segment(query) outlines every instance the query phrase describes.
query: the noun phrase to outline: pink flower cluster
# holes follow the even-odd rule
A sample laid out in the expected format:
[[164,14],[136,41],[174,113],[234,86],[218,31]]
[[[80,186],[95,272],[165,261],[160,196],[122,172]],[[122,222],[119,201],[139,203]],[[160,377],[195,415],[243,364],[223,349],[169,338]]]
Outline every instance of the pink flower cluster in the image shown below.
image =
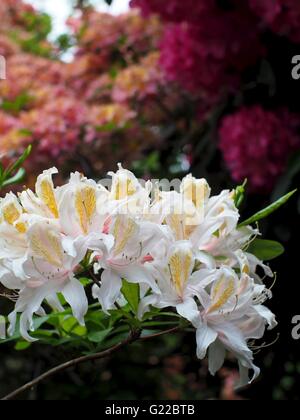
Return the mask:
[[224,118],[221,124],[219,132],[220,138],[220,148],[222,152],[226,163],[234,180],[240,182],[247,178],[251,188],[256,191],[267,192],[273,187],[276,180],[283,172],[286,166],[288,159],[293,151],[300,147],[300,140],[297,134],[300,123],[299,119],[285,109],[275,112],[265,110],[261,106],[243,107],[235,113]]
[[299,43],[300,41],[300,4],[299,0],[249,0],[249,4],[252,9],[274,32],[284,36],[286,36],[294,42]]
[[146,20],[136,11],[117,16],[113,16],[109,14],[99,13],[92,9],[88,9],[79,20],[72,19],[69,23],[78,41],[78,46],[76,54],[76,59],[67,68],[67,72],[66,76],[72,83],[75,89],[80,90],[84,93],[89,89],[90,84],[94,84],[95,80],[105,73],[110,71],[115,65],[115,70],[128,65],[134,64],[142,57],[155,50],[158,46],[162,31],[162,26],[158,18],[152,17]]
[[176,81],[192,92],[205,90],[210,92],[219,93],[220,89],[225,86],[233,88],[238,84],[241,70],[252,64],[263,51],[257,36],[257,27],[251,15],[236,13],[226,13],[222,14],[210,13],[196,24],[189,24],[185,23],[168,25],[161,43],[162,56],[161,60],[166,76],[169,80]]
[[224,10],[218,6],[216,0],[206,1],[196,1],[189,0],[184,2],[180,0],[160,1],[133,0],[130,5],[140,7],[144,15],[157,12],[166,22],[164,34],[161,43],[161,63],[167,79],[178,83],[186,89],[192,92],[201,93],[205,91],[210,94],[219,95],[222,88],[229,89],[236,88],[240,79],[241,71],[255,62],[264,51],[260,43],[258,19],[244,4],[234,4],[234,9]]
[[[5,27],[0,27],[0,51],[6,56],[9,69],[6,80],[0,82],[0,97],[5,106],[0,114],[0,154],[12,159],[29,143],[33,144],[33,152],[27,163],[29,171],[33,175],[43,169],[50,159],[69,170],[68,164],[72,163],[78,170],[105,172],[119,161],[123,161],[128,164],[142,157],[143,151],[158,145],[158,136],[149,125],[141,126],[140,120],[151,108],[151,117],[156,123],[161,116],[160,112],[154,111],[155,106],[148,106],[155,96],[161,95],[157,87],[163,80],[162,73],[159,68],[159,54],[157,50],[162,31],[162,24],[156,16],[146,20],[136,11],[117,16],[97,12],[89,7],[78,20],[71,19],[69,23],[77,39],[76,57],[73,62],[67,63],[47,57],[42,57],[23,50],[22,39],[28,39],[27,22],[21,21],[25,11],[36,13],[31,7],[22,9],[23,1],[1,0],[0,10],[7,19]],[[10,36],[12,28],[23,35],[15,39]]]
[[2,31],[3,28],[15,26],[22,26],[24,22],[24,18],[26,13],[31,12],[29,13],[34,13],[34,8],[30,5],[22,0],[2,0],[0,3],[1,28]]
[[87,109],[85,105],[79,101],[73,96],[67,96],[64,94],[53,97],[41,108],[32,110],[31,112],[25,113],[21,116],[21,121],[30,133],[30,141],[37,145],[35,150],[36,154],[36,159],[40,159],[42,162],[46,162],[48,158],[55,159],[61,159],[61,164],[65,158],[65,153],[73,154],[75,151],[81,136],[81,128],[84,124],[87,118]]

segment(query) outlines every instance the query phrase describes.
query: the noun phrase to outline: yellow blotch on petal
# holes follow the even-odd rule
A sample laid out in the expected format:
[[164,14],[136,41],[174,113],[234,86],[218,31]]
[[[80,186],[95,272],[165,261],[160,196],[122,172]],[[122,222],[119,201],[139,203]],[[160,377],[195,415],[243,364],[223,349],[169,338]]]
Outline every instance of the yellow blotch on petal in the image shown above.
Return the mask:
[[96,192],[94,188],[89,186],[85,186],[77,190],[75,197],[75,206],[79,219],[81,228],[84,233],[87,234],[94,215],[96,210],[96,202],[97,204]]
[[212,293],[212,298],[213,302],[214,302],[210,308],[209,307],[208,313],[211,312],[219,310],[221,307],[225,305],[230,298],[234,295],[236,289],[235,286],[235,282],[233,277],[229,278],[222,277],[217,281]]
[[27,229],[25,224],[22,222],[15,223],[18,221],[22,214],[20,210],[18,209],[14,203],[9,203],[2,209],[3,217],[3,218],[9,225],[13,226],[17,229],[19,233],[26,233]]
[[9,224],[12,225],[20,218],[21,214],[21,213],[17,208],[14,203],[9,203],[2,209],[3,215],[4,220]]
[[18,232],[23,234],[27,232],[27,228],[25,224],[26,223],[18,222],[20,223],[16,223],[15,226],[15,227],[18,231]]
[[123,251],[125,247],[128,242],[136,232],[136,225],[134,221],[133,220],[121,217],[117,217],[114,227],[113,232],[113,234],[115,238],[115,242],[114,255],[118,255]]
[[192,202],[198,210],[201,209],[205,202],[208,198],[210,194],[210,189],[208,184],[205,179],[197,179],[189,175],[184,178],[181,188],[185,199],[192,201]]
[[184,231],[182,216],[177,214],[170,214],[165,221],[165,222],[172,230],[175,234],[177,240],[180,240],[185,239],[183,229]]
[[59,267],[63,267],[63,259],[64,255],[60,239],[58,235],[50,230],[42,232],[38,231],[34,233],[31,237],[30,244],[32,251],[39,257],[43,259],[52,265]]
[[50,211],[55,218],[59,218],[59,213],[55,196],[54,189],[52,183],[48,180],[46,179],[41,181],[40,186],[39,197]]
[[135,194],[136,193],[136,189],[134,185],[132,180],[128,178],[129,179],[121,179],[117,181],[115,188],[114,195],[114,199],[117,200],[121,200],[127,197],[129,197]]
[[176,291],[180,295],[182,295],[185,286],[189,279],[191,272],[193,260],[193,256],[191,251],[183,252],[179,251],[170,256],[169,262],[169,266],[172,280],[175,286]]

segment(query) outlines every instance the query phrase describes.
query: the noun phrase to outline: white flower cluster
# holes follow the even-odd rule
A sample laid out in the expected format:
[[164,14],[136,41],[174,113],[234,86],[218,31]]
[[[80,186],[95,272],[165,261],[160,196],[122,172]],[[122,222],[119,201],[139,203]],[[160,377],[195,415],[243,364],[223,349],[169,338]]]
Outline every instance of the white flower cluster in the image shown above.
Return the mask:
[[15,309],[9,316],[9,335],[15,333],[17,314],[20,314],[20,332],[25,339],[34,341],[27,331],[33,330],[33,315],[45,313],[41,304],[45,302],[56,310],[63,310],[57,293],[62,294],[79,322],[83,324],[88,305],[85,289],[77,278],[82,270],[82,262],[87,261],[102,281],[93,286],[93,295],[100,303],[104,312],[114,309],[116,302],[120,302],[122,279],[140,285],[140,303],[138,316],[142,319],[151,306],[157,308],[174,307],[179,315],[192,323],[196,330],[197,356],[203,359],[208,351],[210,373],[214,374],[223,365],[226,351],[233,353],[238,359],[242,385],[249,382],[249,370],[253,370],[252,380],[260,371],[253,363],[253,354],[247,343],[251,340],[262,338],[266,327],[272,328],[276,325],[275,316],[262,304],[271,294],[263,284],[256,267],[261,266],[267,276],[272,276],[272,271],[253,255],[246,252],[250,240],[259,233],[250,227],[238,228],[239,213],[234,202],[234,192],[224,191],[219,196],[212,196],[206,180],[194,178],[190,175],[183,179],[179,191],[162,192],[149,182],[143,186],[132,173],[119,166],[119,170],[112,174],[112,184],[109,190],[77,173],[71,175],[70,182],[63,186],[55,188],[51,177],[58,171],[52,168],[38,177],[35,192],[27,190],[17,196],[10,192],[0,203],[0,284],[17,294]]

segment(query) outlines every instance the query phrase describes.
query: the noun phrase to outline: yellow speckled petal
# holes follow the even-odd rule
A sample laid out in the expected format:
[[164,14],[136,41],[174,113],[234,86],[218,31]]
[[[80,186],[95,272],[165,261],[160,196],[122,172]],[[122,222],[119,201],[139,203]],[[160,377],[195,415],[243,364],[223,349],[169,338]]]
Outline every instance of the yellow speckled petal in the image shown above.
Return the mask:
[[75,196],[75,207],[80,223],[82,231],[86,234],[88,233],[89,226],[91,223],[96,210],[96,203],[97,201],[96,196],[96,192],[94,188],[89,186],[84,186],[76,191]]
[[59,267],[63,267],[63,258],[64,254],[59,235],[49,229],[38,229],[30,236],[30,246],[34,254],[38,257],[42,258],[50,264]]
[[192,271],[193,267],[193,256],[191,251],[187,249],[177,249],[170,257],[169,262],[169,266],[172,280],[175,286],[177,293],[181,295],[185,286],[188,281]]

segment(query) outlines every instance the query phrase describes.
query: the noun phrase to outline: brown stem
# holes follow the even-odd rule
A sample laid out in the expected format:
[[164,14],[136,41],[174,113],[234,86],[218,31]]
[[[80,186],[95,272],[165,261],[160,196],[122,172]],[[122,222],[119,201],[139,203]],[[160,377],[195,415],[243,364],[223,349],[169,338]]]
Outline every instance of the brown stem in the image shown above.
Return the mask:
[[9,394],[0,400],[2,401],[11,400],[15,398],[24,392],[32,388],[37,385],[44,380],[49,378],[65,370],[89,361],[93,361],[108,357],[127,345],[137,340],[140,336],[141,331],[135,331],[130,334],[126,339],[114,346],[100,353],[98,353],[80,357],[69,361],[51,369],[28,383]]
[[141,340],[145,340],[158,337],[166,334],[179,331],[182,328],[178,327],[174,327],[174,328],[150,335],[149,336],[141,337],[141,330],[133,331],[131,333],[126,339],[114,346],[102,352],[81,357],[71,360],[53,368],[19,388],[0,400],[3,401],[12,400],[17,397],[24,392],[29,390],[43,381],[69,368],[77,366],[81,364],[89,361],[93,361],[101,359],[108,357],[124,347],[136,341]]
[[145,337],[140,337],[140,340],[144,341],[150,339],[159,337],[163,335],[180,331],[183,328],[179,326],[176,327],[174,327],[168,330],[165,330],[151,335],[143,336]]

